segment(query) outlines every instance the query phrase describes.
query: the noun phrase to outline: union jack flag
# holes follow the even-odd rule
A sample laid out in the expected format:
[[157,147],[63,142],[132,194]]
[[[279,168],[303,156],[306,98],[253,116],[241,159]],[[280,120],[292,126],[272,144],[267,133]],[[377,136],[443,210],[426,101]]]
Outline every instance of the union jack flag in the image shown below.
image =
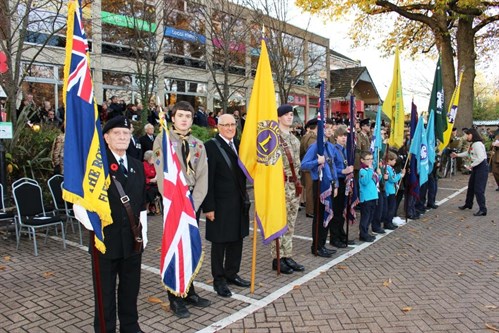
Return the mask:
[[163,201],[164,207],[163,216],[164,220],[161,253],[160,271],[163,284],[167,290],[178,296],[185,296],[201,265],[203,254],[201,244],[201,239],[194,209],[188,188],[177,156],[173,148],[168,134],[163,126],[162,133],[162,140],[161,159],[163,166]]
[[75,10],[75,17],[73,37],[71,62],[70,67],[70,72],[68,77],[67,86],[68,91],[72,89],[75,85],[79,84],[77,95],[88,103],[93,103],[93,85],[90,73],[90,68],[87,56],[89,50],[87,38],[84,29],[81,14],[81,10]]

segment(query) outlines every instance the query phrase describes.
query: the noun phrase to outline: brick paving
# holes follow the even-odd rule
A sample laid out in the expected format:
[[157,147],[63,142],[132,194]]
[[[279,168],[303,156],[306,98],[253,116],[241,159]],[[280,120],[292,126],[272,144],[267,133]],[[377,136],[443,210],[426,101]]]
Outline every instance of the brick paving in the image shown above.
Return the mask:
[[[190,332],[219,330],[224,332],[494,332],[488,327],[499,329],[499,228],[497,219],[499,195],[490,176],[487,189],[488,217],[472,217],[472,211],[460,211],[456,208],[464,202],[465,192],[457,194],[458,190],[466,186],[467,176],[460,175],[454,179],[440,179],[438,200],[454,195],[437,209],[427,212],[420,220],[414,221],[382,237],[370,246],[342,249],[331,259],[316,258],[310,254],[311,219],[305,217],[304,211],[300,212],[294,242],[295,260],[306,265],[306,272],[277,276],[271,269],[270,249],[262,245],[258,237],[256,281],[256,291],[252,295],[247,288],[232,287],[233,297],[226,300],[213,293],[209,264],[210,244],[204,242],[205,256],[204,263],[196,282],[196,288],[201,295],[213,301],[212,307],[205,309],[190,308],[192,315],[189,319],[178,320],[164,304],[152,302],[151,296],[167,302],[166,292],[162,288],[158,274],[161,219],[155,216],[150,222],[150,242],[144,254],[139,310],[141,327],[146,332]],[[76,235],[69,230],[68,239],[73,242],[64,251],[58,237],[49,237],[45,245],[43,236],[39,237],[39,257],[34,257],[32,242],[23,236],[18,252],[13,235],[0,239],[0,332],[93,332],[93,299],[90,264],[90,257],[84,248],[78,247]],[[240,275],[244,278],[250,278],[252,237],[245,239],[243,260]],[[357,237],[358,227],[353,225],[350,238]],[[200,226],[204,237],[203,221]],[[85,234],[84,245],[89,240]]]

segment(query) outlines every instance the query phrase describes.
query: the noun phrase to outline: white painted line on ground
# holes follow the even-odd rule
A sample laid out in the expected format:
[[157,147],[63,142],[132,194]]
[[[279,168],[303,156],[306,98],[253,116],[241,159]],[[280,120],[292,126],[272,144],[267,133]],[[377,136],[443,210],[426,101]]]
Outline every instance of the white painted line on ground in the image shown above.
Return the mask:
[[449,196],[441,200],[436,203],[437,205],[441,205],[446,202],[455,197],[466,190],[467,190],[468,186],[466,186],[458,190]]

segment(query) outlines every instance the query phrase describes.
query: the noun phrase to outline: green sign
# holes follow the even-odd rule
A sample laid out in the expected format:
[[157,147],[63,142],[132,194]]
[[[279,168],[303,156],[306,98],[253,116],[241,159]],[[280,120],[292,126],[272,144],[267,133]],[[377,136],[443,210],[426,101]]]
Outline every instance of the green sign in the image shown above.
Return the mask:
[[152,32],[156,31],[157,26],[156,23],[150,23],[140,19],[138,19],[128,16],[102,11],[101,14],[102,22],[113,25],[118,26],[124,27],[132,29],[137,29],[145,31]]

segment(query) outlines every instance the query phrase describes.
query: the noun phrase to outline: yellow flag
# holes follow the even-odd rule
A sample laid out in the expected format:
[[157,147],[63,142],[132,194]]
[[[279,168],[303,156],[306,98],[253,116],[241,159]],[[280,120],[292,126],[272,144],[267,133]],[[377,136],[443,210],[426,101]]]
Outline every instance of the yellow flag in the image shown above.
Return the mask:
[[404,136],[404,110],[402,90],[399,56],[398,46],[395,55],[393,78],[389,90],[382,107],[383,112],[389,117],[391,125],[390,126],[390,135],[389,142],[390,146],[399,147],[403,146]]
[[442,151],[449,143],[452,132],[457,114],[459,101],[460,90],[460,86],[463,74],[461,71],[458,84],[455,89],[453,93],[447,114],[447,128],[443,135],[444,142],[439,144],[439,150]]
[[261,51],[244,128],[239,149],[240,165],[248,177],[254,184],[254,191],[256,212],[255,216],[261,231],[264,243],[267,244],[281,235],[287,230],[283,169],[282,157],[278,149],[280,132],[277,120],[277,113],[276,98],[267,48],[264,40],[262,40]]

